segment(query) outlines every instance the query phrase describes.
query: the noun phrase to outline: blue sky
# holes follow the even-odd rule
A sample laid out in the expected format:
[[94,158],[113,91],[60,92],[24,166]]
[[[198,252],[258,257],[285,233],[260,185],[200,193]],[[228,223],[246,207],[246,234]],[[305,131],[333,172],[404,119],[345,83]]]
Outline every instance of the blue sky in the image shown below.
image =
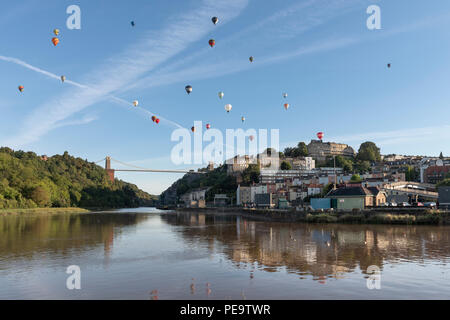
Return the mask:
[[[108,155],[125,162],[151,169],[184,169],[171,163],[170,153],[175,144],[169,138],[178,125],[189,129],[197,119],[224,131],[228,128],[280,129],[280,142],[282,147],[313,139],[319,130],[325,133],[324,140],[348,143],[357,149],[360,143],[368,140],[376,142],[384,153],[438,155],[440,151],[450,156],[450,59],[450,4],[447,0],[424,1],[308,0],[262,1],[250,0],[124,1],[27,0],[21,1],[2,1],[0,8],[0,145],[51,155],[67,152],[94,162]],[[180,176],[175,174],[118,173],[118,177],[136,184],[147,191],[158,194]],[[81,7],[81,30],[68,30],[66,8],[73,3]],[[381,7],[381,30],[368,30],[366,9],[372,3]],[[55,48],[51,43],[53,28],[59,28],[61,43]],[[287,92],[291,108],[286,112],[283,108],[282,92]],[[154,125],[150,119],[151,112],[162,118],[160,125]],[[128,105],[135,99],[150,113]],[[183,90],[188,83],[195,89],[189,97]],[[227,102],[233,105],[233,111],[227,115],[223,108]],[[216,47],[210,48],[207,41],[211,38],[216,39]],[[211,22],[212,15],[221,19],[215,27]],[[68,81],[63,84],[56,78],[64,74]],[[216,95],[220,91],[226,92],[223,101]],[[23,95],[17,89],[18,85],[26,86]],[[240,120],[243,114],[247,120],[243,126]],[[249,55],[255,57],[253,64],[248,61]]]

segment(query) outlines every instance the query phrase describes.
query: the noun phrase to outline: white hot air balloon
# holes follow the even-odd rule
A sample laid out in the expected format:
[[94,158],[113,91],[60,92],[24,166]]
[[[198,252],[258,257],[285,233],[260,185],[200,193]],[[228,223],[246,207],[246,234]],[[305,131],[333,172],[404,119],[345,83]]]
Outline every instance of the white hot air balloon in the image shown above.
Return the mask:
[[225,104],[225,110],[229,113],[232,109],[232,105],[231,104],[227,104],[226,106]]
[[133,104],[136,108],[139,104],[139,103],[136,99],[134,102],[133,100]]
[[288,94],[287,93],[283,93],[283,97],[286,98],[288,97]]
[[219,92],[218,95],[221,100],[224,96],[224,93],[223,92]]

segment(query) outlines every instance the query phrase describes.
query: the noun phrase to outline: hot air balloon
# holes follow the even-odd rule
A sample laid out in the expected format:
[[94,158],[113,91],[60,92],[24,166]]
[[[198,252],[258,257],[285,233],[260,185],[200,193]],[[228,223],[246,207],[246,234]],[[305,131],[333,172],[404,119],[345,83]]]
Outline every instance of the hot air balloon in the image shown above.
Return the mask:
[[209,45],[212,47],[214,47],[215,43],[215,40],[214,39],[210,39],[209,41]]
[[249,58],[250,62],[253,62],[254,61],[254,57],[252,56],[250,57]]
[[219,92],[218,95],[221,100],[224,96],[224,93],[223,92]]
[[249,135],[249,140],[252,141],[254,140],[254,136],[252,134],[250,137]]
[[67,78],[63,75],[62,77],[61,75],[61,81],[64,83],[66,79]]
[[288,97],[288,94],[287,93],[283,93],[283,97],[286,98]]
[[194,126],[191,128],[192,133],[193,132],[195,132],[195,130],[196,130]]
[[56,36],[58,36],[60,32],[60,30],[58,29],[54,29],[53,32]]
[[208,125],[207,123],[206,128],[208,131],[211,127],[211,125],[209,124]]
[[157,118],[155,117],[157,116],[152,116],[151,118],[153,122],[155,122]]
[[160,119],[158,118],[155,120],[156,124],[159,124],[160,123]]
[[139,103],[136,99],[134,102],[133,100],[133,104],[136,108],[139,104]]
[[317,132],[317,137],[320,138],[318,139],[322,141],[323,137],[324,137],[324,133],[323,132],[319,132],[318,134]]
[[191,93],[193,89],[192,86],[189,85],[185,87],[186,92],[189,94]]
[[22,92],[24,91],[24,86],[20,85],[18,88],[19,91]]
[[59,39],[57,37],[53,37],[55,38],[52,38],[52,42],[54,46],[57,46],[59,42]]
[[388,62],[387,67],[390,68],[391,66],[390,62],[389,64]]
[[214,17],[211,19],[214,25],[216,25],[218,23],[219,19],[216,17]]
[[241,119],[242,122],[245,122],[246,118],[245,120],[245,117],[242,116]]
[[286,110],[288,110],[290,106],[287,102],[286,104],[284,104],[285,111]]
[[133,21],[131,21],[131,26],[134,27],[135,26],[135,22]]
[[232,105],[231,104],[227,104],[226,106],[225,104],[225,110],[229,113],[232,109]]

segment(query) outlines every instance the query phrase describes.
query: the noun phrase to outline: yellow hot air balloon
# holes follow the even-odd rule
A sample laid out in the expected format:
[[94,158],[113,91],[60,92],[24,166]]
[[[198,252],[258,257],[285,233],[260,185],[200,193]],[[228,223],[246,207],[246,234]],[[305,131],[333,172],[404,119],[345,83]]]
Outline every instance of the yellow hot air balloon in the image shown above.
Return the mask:
[[56,36],[58,36],[60,32],[60,30],[58,29],[54,29],[53,32]]
[[62,77],[61,75],[61,81],[64,83],[66,79],[67,78],[63,75]]

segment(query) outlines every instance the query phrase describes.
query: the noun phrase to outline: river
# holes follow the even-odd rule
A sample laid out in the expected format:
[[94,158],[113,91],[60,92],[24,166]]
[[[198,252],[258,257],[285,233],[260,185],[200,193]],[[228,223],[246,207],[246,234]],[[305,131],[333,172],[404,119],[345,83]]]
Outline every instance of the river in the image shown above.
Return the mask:
[[[289,224],[253,221],[233,216],[162,212],[152,208],[139,208],[84,214],[70,214],[35,216],[12,216],[0,217],[0,299],[145,299],[149,300],[182,299],[272,299],[450,299],[450,227],[426,226]],[[66,273],[68,266],[78,266],[81,289],[68,290],[66,283],[71,274]],[[368,289],[368,270],[371,266],[380,270],[379,277],[369,283],[373,289]]]

